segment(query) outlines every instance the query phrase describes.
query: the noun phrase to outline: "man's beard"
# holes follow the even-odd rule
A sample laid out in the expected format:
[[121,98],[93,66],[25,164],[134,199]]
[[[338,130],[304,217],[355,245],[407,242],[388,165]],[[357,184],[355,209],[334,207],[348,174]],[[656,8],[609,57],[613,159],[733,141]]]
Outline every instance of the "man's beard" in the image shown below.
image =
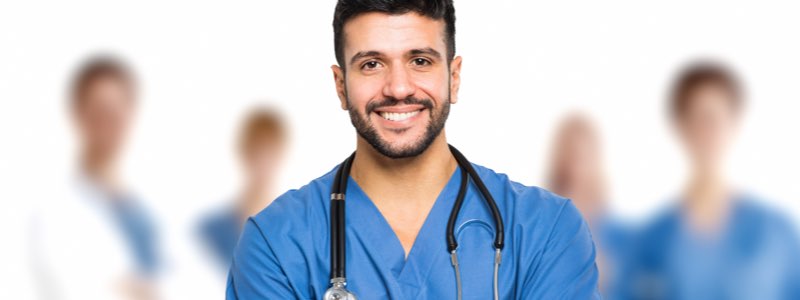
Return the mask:
[[[347,97],[347,108],[349,112],[352,124],[356,129],[357,133],[365,140],[376,150],[383,155],[390,158],[395,159],[415,157],[423,153],[433,142],[439,135],[443,129],[449,114],[450,106],[449,96],[442,103],[442,108],[436,113],[433,108],[433,102],[429,99],[419,99],[411,97],[402,100],[398,100],[393,98],[387,98],[379,102],[373,102],[368,104],[365,110],[365,114],[361,115],[356,108],[352,106],[348,95],[344,95]],[[398,104],[415,105],[421,105],[428,111],[430,120],[422,137],[410,145],[405,145],[398,147],[394,147],[380,137],[369,117],[377,108],[393,106]]]

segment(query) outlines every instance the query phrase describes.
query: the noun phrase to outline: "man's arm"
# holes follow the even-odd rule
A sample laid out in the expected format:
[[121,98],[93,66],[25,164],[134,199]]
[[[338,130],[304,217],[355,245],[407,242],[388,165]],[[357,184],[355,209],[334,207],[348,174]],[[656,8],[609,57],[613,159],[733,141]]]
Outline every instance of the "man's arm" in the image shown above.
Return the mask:
[[253,220],[249,219],[246,223],[241,237],[235,252],[228,279],[226,299],[230,300],[241,299],[291,299],[296,298],[290,285],[288,278],[279,263],[276,256],[259,227]]
[[522,299],[601,299],[597,288],[598,272],[595,262],[595,249],[588,227],[577,210],[571,202],[567,202],[562,206],[557,219],[551,231],[546,245],[538,260],[538,265],[530,269],[530,273],[525,275],[524,287],[522,289]]

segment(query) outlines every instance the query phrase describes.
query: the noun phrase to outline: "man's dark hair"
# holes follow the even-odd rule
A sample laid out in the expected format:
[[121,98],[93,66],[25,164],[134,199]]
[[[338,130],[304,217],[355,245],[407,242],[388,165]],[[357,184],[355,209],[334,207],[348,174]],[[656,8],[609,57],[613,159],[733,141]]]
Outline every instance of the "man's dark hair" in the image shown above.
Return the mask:
[[712,86],[721,89],[728,94],[729,104],[733,111],[740,111],[744,103],[743,91],[738,78],[728,67],[721,63],[710,61],[700,61],[690,64],[681,71],[674,82],[669,100],[670,112],[673,118],[677,118],[681,117],[688,107],[691,100],[691,94],[700,88]]
[[82,103],[86,92],[97,80],[110,78],[121,82],[126,85],[133,91],[135,84],[135,79],[133,73],[127,65],[120,59],[107,55],[95,55],[86,60],[77,71],[74,76],[71,88],[71,93],[70,97],[73,108],[78,108]]
[[411,12],[417,13],[435,20],[443,20],[445,24],[445,31],[447,48],[447,53],[448,65],[455,55],[455,11],[452,0],[339,0],[336,5],[333,23],[335,53],[338,64],[343,68],[345,67],[344,50],[344,35],[343,28],[346,22],[355,17],[361,14],[371,12],[377,12],[395,15],[403,14]]

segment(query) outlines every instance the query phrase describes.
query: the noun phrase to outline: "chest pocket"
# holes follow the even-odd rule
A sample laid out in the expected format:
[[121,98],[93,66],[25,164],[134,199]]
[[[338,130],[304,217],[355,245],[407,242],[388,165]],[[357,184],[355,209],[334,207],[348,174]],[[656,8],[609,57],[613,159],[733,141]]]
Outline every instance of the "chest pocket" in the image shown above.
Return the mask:
[[484,300],[493,298],[494,249],[493,247],[494,233],[493,226],[484,220],[472,219],[461,224],[456,230],[456,238],[459,245],[457,250],[462,281],[462,293],[463,299],[479,299]]

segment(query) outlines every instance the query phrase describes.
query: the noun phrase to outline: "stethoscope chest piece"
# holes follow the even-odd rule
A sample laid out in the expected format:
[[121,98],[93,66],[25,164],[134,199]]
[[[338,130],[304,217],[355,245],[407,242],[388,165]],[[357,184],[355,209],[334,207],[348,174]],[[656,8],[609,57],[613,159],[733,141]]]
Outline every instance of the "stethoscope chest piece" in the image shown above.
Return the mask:
[[331,280],[331,286],[325,293],[323,297],[324,300],[357,300],[357,297],[352,293],[348,291],[345,287],[346,283],[345,284],[344,278],[335,278]]

